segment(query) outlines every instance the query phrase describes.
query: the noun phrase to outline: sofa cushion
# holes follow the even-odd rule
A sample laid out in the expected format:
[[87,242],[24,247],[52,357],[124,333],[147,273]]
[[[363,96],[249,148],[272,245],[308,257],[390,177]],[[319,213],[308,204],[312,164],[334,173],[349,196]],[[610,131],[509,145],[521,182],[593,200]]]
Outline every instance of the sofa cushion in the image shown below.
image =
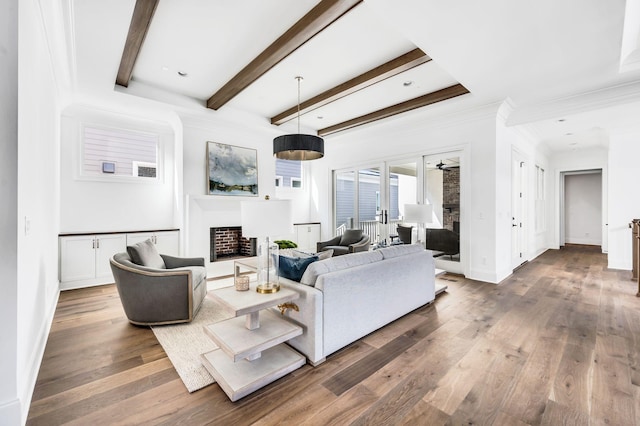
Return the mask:
[[369,251],[367,252],[353,253],[316,262],[308,266],[299,283],[307,285],[314,286],[318,276],[326,273],[345,269],[357,266],[371,263],[379,261],[383,259],[382,254],[377,251]]
[[327,246],[323,248],[322,252],[331,250],[332,252],[332,256],[337,256],[347,254],[349,253],[349,247],[347,246]]
[[339,245],[344,246],[348,246],[348,245],[356,243],[361,240],[363,235],[362,230],[358,229],[347,229],[343,234],[340,241]]
[[334,253],[334,250],[332,249],[327,249],[315,254],[318,256],[318,260],[323,260],[328,259],[332,257]]
[[421,244],[412,244],[396,245],[376,250],[381,253],[384,259],[388,259],[411,253],[413,253],[426,250]]
[[304,273],[309,265],[318,260],[318,256],[302,257],[298,258],[283,256],[279,256],[279,275],[282,277],[299,282]]
[[147,267],[159,269],[165,269],[165,265],[164,261],[157,251],[155,246],[150,239],[146,240],[129,246],[127,246],[127,251],[133,263]]
[[286,249],[282,249],[278,251],[280,256],[284,256],[292,258],[305,258],[313,256],[313,254],[307,253],[296,249],[290,248]]

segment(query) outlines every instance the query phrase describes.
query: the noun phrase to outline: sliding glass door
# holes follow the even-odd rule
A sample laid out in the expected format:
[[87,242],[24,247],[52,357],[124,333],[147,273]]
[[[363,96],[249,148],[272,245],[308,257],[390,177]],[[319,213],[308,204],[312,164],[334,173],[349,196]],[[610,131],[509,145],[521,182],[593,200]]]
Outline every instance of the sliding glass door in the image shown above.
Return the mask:
[[405,204],[416,204],[421,171],[418,166],[419,159],[383,163],[379,165],[339,171],[334,171],[334,222],[336,227],[335,234],[339,235],[343,233],[345,229],[358,228],[370,237],[372,244],[386,245],[391,243],[396,236],[396,227],[403,217]]
[[460,219],[461,167],[460,154],[453,152],[424,157],[425,202],[432,205],[433,213],[431,223],[426,224],[425,236],[426,248],[432,250],[436,259],[436,267],[453,272],[458,272],[460,260]]

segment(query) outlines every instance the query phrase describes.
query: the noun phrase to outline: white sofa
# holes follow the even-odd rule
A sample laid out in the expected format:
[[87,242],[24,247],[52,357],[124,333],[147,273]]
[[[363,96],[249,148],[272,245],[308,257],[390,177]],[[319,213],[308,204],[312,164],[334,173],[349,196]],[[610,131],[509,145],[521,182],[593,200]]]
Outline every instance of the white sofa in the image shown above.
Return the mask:
[[289,341],[290,345],[306,356],[313,366],[324,361],[327,356],[421,306],[433,301],[435,297],[435,271],[432,253],[418,244],[410,245],[399,245],[373,251],[343,255],[310,264],[299,283],[280,277],[280,285],[300,292],[300,298],[295,301],[299,311],[288,309],[285,314],[287,318],[303,327],[303,334]]

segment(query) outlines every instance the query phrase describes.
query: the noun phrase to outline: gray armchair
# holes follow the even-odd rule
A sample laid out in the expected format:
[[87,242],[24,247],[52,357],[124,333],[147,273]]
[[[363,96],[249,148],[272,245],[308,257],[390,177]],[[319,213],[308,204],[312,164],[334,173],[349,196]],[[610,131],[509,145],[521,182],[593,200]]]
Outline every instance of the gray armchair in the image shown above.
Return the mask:
[[406,226],[399,224],[397,226],[397,232],[399,239],[402,244],[411,244],[412,240],[412,232],[413,226]]
[[433,257],[436,257],[444,255],[449,255],[451,259],[452,257],[460,252],[460,239],[459,235],[452,231],[447,229],[426,228],[426,241],[425,248],[434,251]]
[[332,249],[333,251],[333,256],[341,255],[369,250],[370,239],[368,235],[364,234],[362,230],[358,229],[347,229],[343,235],[335,237],[327,241],[317,243],[317,252]]
[[137,325],[157,325],[191,322],[199,310],[207,291],[206,278],[206,270],[203,258],[180,258],[164,255],[159,255],[164,262],[165,268],[143,266],[132,262],[131,258],[128,253],[117,253],[110,260],[110,264],[125,313],[131,323]]

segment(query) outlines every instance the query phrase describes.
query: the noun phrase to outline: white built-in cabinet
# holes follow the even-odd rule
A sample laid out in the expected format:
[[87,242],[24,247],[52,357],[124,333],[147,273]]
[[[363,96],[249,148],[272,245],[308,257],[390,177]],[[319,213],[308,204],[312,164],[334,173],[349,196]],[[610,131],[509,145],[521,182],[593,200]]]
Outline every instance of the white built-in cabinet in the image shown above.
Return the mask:
[[155,244],[156,248],[159,253],[174,256],[179,256],[179,231],[157,231],[155,232],[142,232],[127,234],[127,245],[132,245],[142,241],[149,239]]
[[113,283],[113,277],[109,262],[110,257],[119,252],[125,252],[127,246],[148,239],[155,243],[160,253],[179,256],[179,230],[173,230],[169,231],[120,233],[63,235],[59,237],[59,271],[60,289],[64,290]]
[[298,245],[298,249],[305,252],[314,253],[316,252],[317,242],[320,241],[320,223],[300,223],[298,224],[294,224],[296,243]]

